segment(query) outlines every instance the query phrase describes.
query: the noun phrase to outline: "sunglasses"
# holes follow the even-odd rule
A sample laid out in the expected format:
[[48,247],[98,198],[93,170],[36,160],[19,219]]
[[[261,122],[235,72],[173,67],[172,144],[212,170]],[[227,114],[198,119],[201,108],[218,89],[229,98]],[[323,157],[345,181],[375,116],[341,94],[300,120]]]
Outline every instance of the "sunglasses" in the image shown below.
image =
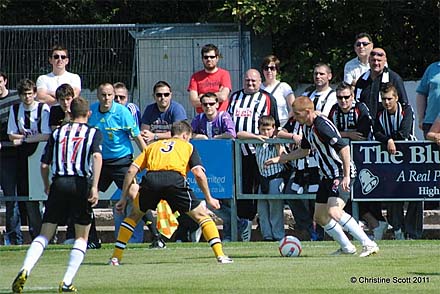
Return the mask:
[[277,71],[276,66],[266,66],[262,68],[266,71],[272,70],[270,71],[276,71],[276,69]]
[[56,60],[58,59],[62,59],[63,60],[67,58],[67,56],[65,55],[60,55],[56,54],[51,57]]
[[155,93],[155,96],[158,98],[165,97],[169,97],[171,93],[167,92],[168,93]]
[[344,99],[347,100],[351,98],[351,95],[346,95],[348,96],[337,96],[337,99],[342,100]]
[[369,42],[356,42],[356,47],[361,47],[361,45],[365,47],[369,45],[370,44],[372,43]]
[[214,59],[218,56],[214,55],[205,55],[204,54],[203,59],[207,60],[208,59]]
[[114,95],[115,99],[119,99],[122,100],[126,99],[126,96],[120,95],[115,95],[115,97]]
[[209,106],[213,106],[218,102],[209,102],[205,103],[202,103],[203,106],[206,107],[209,105]]
[[370,53],[370,56],[375,56],[384,57],[385,55],[385,54],[381,52],[377,52],[373,51]]

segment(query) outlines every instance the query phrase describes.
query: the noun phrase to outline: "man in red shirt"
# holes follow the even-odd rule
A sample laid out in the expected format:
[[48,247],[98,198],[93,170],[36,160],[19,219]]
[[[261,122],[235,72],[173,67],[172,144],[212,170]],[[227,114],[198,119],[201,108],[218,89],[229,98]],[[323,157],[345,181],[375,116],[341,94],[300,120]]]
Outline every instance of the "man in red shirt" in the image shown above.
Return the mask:
[[201,52],[204,69],[194,73],[191,77],[188,88],[190,101],[195,108],[197,113],[202,113],[203,111],[201,107],[200,100],[202,95],[208,92],[214,92],[218,98],[219,102],[218,111],[225,111],[228,106],[228,97],[232,88],[230,75],[228,71],[217,66],[219,59],[219,50],[214,44],[208,44],[202,47]]

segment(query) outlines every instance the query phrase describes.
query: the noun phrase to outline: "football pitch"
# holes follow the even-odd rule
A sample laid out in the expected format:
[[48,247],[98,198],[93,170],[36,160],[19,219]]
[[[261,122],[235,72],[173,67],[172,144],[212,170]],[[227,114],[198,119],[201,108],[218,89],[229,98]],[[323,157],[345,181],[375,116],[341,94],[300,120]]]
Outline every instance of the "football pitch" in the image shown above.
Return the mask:
[[[234,242],[225,244],[225,252],[235,260],[233,264],[217,264],[212,252],[207,243],[168,243],[165,250],[148,249],[148,244],[129,244],[120,267],[112,267],[106,264],[112,252],[113,244],[106,244],[100,249],[87,251],[86,257],[74,281],[80,293],[208,293],[379,293],[439,293],[440,285],[440,240],[421,240],[419,241],[379,241],[380,252],[376,255],[365,258],[354,256],[329,256],[337,247],[336,242],[302,242],[303,251],[300,257],[280,257],[277,242],[250,242],[246,243]],[[33,270],[25,285],[24,293],[56,293],[58,284],[62,280],[70,250],[70,246],[58,245],[49,245],[39,262]],[[28,246],[2,246],[0,250],[0,293],[11,293],[10,287],[24,259]],[[359,253],[362,248],[355,242]]]

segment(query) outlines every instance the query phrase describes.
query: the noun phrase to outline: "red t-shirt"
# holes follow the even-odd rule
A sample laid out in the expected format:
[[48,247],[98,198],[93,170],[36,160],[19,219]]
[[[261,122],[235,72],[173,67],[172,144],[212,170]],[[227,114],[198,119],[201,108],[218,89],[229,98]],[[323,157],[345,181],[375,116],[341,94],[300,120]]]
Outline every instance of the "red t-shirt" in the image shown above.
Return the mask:
[[[198,95],[210,92],[217,93],[220,89],[220,87],[225,87],[232,90],[232,87],[230,75],[228,71],[221,68],[217,68],[219,69],[214,73],[208,73],[204,70],[199,71],[193,74],[191,77],[187,91],[191,91],[192,90],[197,91]],[[228,101],[224,101],[219,103],[219,107],[218,111],[225,111],[228,106]],[[202,113],[203,111],[201,107],[197,107],[196,110],[197,113]]]

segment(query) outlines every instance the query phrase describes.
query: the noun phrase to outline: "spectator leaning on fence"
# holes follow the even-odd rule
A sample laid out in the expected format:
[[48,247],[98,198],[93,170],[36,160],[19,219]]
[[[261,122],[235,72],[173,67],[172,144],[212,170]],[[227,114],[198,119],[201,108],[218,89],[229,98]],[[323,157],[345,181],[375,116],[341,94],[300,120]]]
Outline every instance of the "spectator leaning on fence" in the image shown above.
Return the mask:
[[57,102],[55,92],[59,86],[65,83],[69,84],[74,88],[75,97],[79,96],[81,89],[81,78],[76,74],[71,73],[66,70],[66,67],[70,61],[67,48],[60,45],[56,45],[49,51],[49,62],[52,67],[52,72],[48,73],[49,74],[39,76],[36,83],[37,85],[37,97],[40,102],[46,103],[50,106],[55,105]]
[[[275,98],[264,90],[261,90],[261,76],[257,69],[249,69],[244,76],[244,88],[231,94],[228,110],[235,124],[235,128],[238,136],[240,132],[247,132],[253,134],[258,134],[258,119],[263,115],[270,115],[274,117],[277,130],[279,125],[277,106]],[[241,172],[242,176],[242,193],[249,194],[257,194],[259,185],[259,171],[255,156],[255,147],[251,144],[241,144],[242,168]],[[242,240],[246,241],[250,241],[251,236],[252,222],[256,214],[256,200],[237,200],[237,215],[248,223],[238,230],[242,232]]]
[[[16,196],[17,176],[17,148],[11,145],[7,132],[8,121],[9,113],[11,105],[20,104],[20,98],[16,91],[7,90],[8,79],[6,74],[0,71],[0,187],[2,190],[4,196]],[[19,245],[23,244],[23,236],[21,230],[21,224],[19,208],[17,201],[5,201],[6,211],[6,219],[5,223],[6,227],[6,231],[4,235],[5,240],[4,244]]]
[[[193,139],[232,139],[236,137],[235,126],[228,112],[217,110],[219,105],[217,95],[211,92],[209,92],[202,95],[200,99],[203,111],[203,113],[199,114],[193,119],[191,124],[193,132]],[[223,235],[222,242],[231,242],[231,209],[230,200],[226,199],[220,199],[221,206],[219,210],[215,210],[215,214],[223,220]]]
[[[18,178],[17,185],[17,194],[20,196],[30,196],[29,185],[28,158],[36,151],[39,142],[45,141],[49,138],[51,131],[48,121],[49,121],[50,110],[48,105],[35,100],[36,96],[36,86],[34,82],[28,79],[23,79],[18,83],[17,88],[22,103],[11,106],[9,114],[8,127],[8,131],[9,138],[17,148],[18,155],[17,166],[17,174]],[[28,220],[29,230],[32,239],[38,236],[41,226],[41,214],[39,201],[26,201],[25,203]]]
[[[383,143],[390,154],[396,154],[397,150],[395,140],[416,140],[414,133],[414,114],[412,108],[407,104],[400,104],[399,99],[398,92],[395,86],[386,83],[381,91],[382,102],[384,110],[378,112],[374,129],[374,133],[375,139]],[[423,231],[423,202],[417,201],[409,201],[407,211],[405,218],[403,210],[404,202],[392,202],[388,203],[388,220],[394,231],[395,239],[402,240],[406,237],[409,239],[421,239]]]
[[[262,194],[279,194],[283,191],[284,183],[283,173],[286,167],[282,164],[265,165],[265,161],[271,158],[280,156],[285,150],[283,145],[279,144],[274,144],[264,143],[255,145],[256,153],[256,159],[259,170],[260,187],[258,192]],[[279,241],[285,236],[284,227],[284,199],[258,199],[257,204],[257,209],[260,225],[261,233],[264,241]],[[246,132],[240,132],[238,136],[241,139],[257,139],[265,143],[266,139],[274,138],[276,130],[274,117],[264,115],[259,118],[259,135]]]
[[[340,133],[342,138],[346,138],[351,141],[362,141],[369,140],[372,136],[372,119],[369,113],[368,109],[364,103],[354,101],[354,95],[352,86],[346,82],[342,82],[337,86],[336,91],[337,99],[338,103],[334,105],[330,111],[328,118],[334,123]],[[381,240],[385,231],[388,227],[388,224],[385,220],[382,214],[381,202],[359,202],[359,208],[360,214],[363,220],[366,221],[370,229],[373,232],[374,240]],[[351,201],[347,199],[346,211],[350,212]]]
[[343,230],[347,231],[356,239],[361,242],[363,248],[360,257],[365,257],[378,252],[379,248],[375,242],[370,240],[354,218],[342,210],[346,203],[343,199],[350,190],[354,171],[350,156],[350,147],[341,137],[333,123],[324,116],[315,112],[313,102],[307,97],[301,96],[296,98],[293,104],[293,112],[296,120],[303,125],[303,137],[299,149],[293,151],[288,154],[283,154],[278,158],[269,159],[266,164],[284,163],[290,160],[306,156],[312,148],[316,149],[320,160],[320,167],[323,174],[317,194],[316,199],[314,218],[337,243],[342,247],[333,254],[356,254],[356,248],[350,241]]

